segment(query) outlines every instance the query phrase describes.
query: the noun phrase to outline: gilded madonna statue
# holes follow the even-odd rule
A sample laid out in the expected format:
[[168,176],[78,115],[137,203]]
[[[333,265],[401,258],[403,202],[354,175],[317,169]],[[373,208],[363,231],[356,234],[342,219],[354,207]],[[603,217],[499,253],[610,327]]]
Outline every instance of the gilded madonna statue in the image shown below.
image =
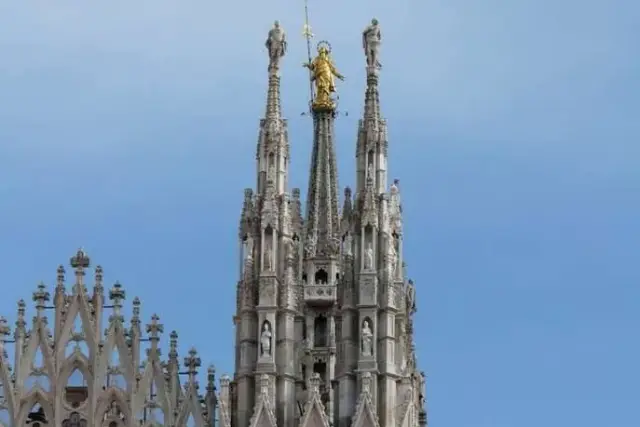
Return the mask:
[[311,81],[315,83],[316,94],[312,106],[316,110],[324,110],[322,109],[333,110],[336,106],[331,96],[336,90],[334,77],[344,81],[344,77],[339,72],[333,63],[330,54],[330,47],[328,43],[324,42],[320,42],[317,49],[318,55],[309,63],[302,64],[311,71]]

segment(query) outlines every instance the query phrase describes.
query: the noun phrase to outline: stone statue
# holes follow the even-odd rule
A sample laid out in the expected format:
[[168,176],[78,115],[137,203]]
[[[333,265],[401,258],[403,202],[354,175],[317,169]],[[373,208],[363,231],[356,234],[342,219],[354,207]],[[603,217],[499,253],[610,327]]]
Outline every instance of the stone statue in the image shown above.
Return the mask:
[[366,270],[372,270],[373,268],[373,248],[371,243],[370,242],[365,252],[365,261],[364,266]]
[[421,408],[425,408],[426,396],[426,376],[424,372],[420,372],[418,380],[419,382],[419,398],[420,406]]
[[343,244],[343,251],[344,255],[352,256],[352,238],[350,233],[346,233]]
[[374,18],[371,23],[363,32],[363,47],[366,55],[367,65],[372,71],[381,68],[381,65],[378,59],[379,49],[381,41],[381,34],[378,21]]
[[264,269],[267,271],[271,271],[273,268],[273,251],[271,247],[271,244],[267,243],[266,245],[264,257],[264,261],[265,265]]
[[304,251],[305,249],[305,254],[307,257],[311,257],[315,256],[316,250],[316,240],[315,236],[310,236],[307,240],[306,247],[305,245]]
[[362,340],[362,356],[373,356],[373,333],[370,327],[368,320],[365,320],[363,323],[361,342]]
[[245,248],[245,253],[244,255],[245,261],[252,259],[253,245],[253,240],[251,237],[247,237],[244,244]]
[[374,164],[370,163],[367,168],[367,180],[373,180],[374,178],[373,165]]
[[416,311],[415,292],[415,287],[412,280],[409,280],[407,284],[405,292],[406,292],[406,310],[408,315],[412,314]]
[[79,413],[75,412],[71,412],[70,417],[62,422],[62,427],[85,427],[88,425],[87,424],[86,420],[81,419]]
[[279,69],[279,63],[281,58],[285,55],[287,47],[286,35],[284,31],[281,27],[279,21],[275,21],[273,26],[269,33],[265,44],[268,50],[269,56],[269,71],[273,73],[277,72]]
[[395,246],[395,242],[396,242],[395,238],[392,238],[392,239],[389,246],[389,261],[390,265],[389,266],[391,277],[394,278],[396,277],[396,273],[398,260],[398,255]]
[[270,329],[270,325],[269,322],[264,322],[260,340],[261,352],[261,357],[266,357],[271,355],[271,349],[272,333]]
[[274,164],[270,164],[268,168],[268,172],[267,181],[273,183],[275,183],[275,179],[276,175],[275,166]]
[[336,106],[331,98],[331,94],[336,92],[334,77],[344,81],[344,78],[338,71],[331,60],[329,47],[326,43],[318,45],[318,54],[312,62],[303,64],[304,67],[308,68],[311,72],[311,81],[315,83],[316,92],[313,104],[313,108],[321,108],[332,109]]

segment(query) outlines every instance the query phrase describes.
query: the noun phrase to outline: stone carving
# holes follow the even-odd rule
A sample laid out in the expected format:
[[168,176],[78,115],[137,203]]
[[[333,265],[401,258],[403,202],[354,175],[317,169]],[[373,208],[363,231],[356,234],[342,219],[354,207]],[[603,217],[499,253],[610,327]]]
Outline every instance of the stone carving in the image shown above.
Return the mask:
[[426,376],[424,372],[420,372],[418,379],[419,385],[419,403],[421,408],[425,408],[426,396]]
[[316,240],[315,236],[310,236],[307,240],[307,242],[304,251],[305,249],[305,256],[309,258],[315,256],[316,250]]
[[370,327],[368,319],[363,321],[363,327],[361,332],[362,336],[361,339],[362,343],[362,347],[361,352],[363,356],[373,356],[373,333]]
[[365,261],[364,266],[365,270],[372,270],[373,268],[373,248],[371,243],[369,243],[365,251]]
[[381,68],[381,65],[378,59],[379,50],[381,42],[381,34],[378,21],[374,18],[371,23],[363,32],[363,47],[365,51],[367,66],[371,71],[376,70]]
[[369,180],[373,181],[374,177],[373,165],[374,164],[370,163],[367,168],[367,180]]
[[389,247],[389,264],[390,274],[392,279],[395,279],[396,275],[398,260],[398,255],[396,249],[396,239],[392,237]]
[[343,251],[344,255],[351,256],[352,254],[352,247],[353,241],[350,233],[346,233],[343,244]]
[[269,56],[269,71],[273,73],[277,72],[279,69],[279,65],[281,58],[285,55],[287,47],[286,34],[280,25],[279,21],[275,21],[273,26],[269,33],[265,44],[268,50]]
[[266,320],[263,325],[263,329],[261,334],[260,345],[261,357],[267,357],[271,355],[272,331],[271,333],[270,323]]
[[264,258],[264,270],[268,271],[272,271],[273,269],[273,251],[271,247],[271,244],[267,241],[265,249]]
[[268,174],[267,178],[268,182],[273,183],[275,183],[276,173],[274,164],[270,164],[268,168]]
[[406,295],[406,311],[408,315],[413,314],[416,310],[415,291],[415,287],[412,280],[409,280],[406,287],[405,291]]
[[80,414],[76,412],[72,412],[69,417],[69,418],[63,421],[62,423],[62,427],[85,427],[88,425],[87,424],[86,420],[80,418]]

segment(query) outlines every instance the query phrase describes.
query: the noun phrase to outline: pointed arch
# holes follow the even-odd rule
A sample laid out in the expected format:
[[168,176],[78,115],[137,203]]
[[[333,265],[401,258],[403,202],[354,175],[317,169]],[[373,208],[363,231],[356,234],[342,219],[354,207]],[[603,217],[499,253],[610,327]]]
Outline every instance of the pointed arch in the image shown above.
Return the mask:
[[330,427],[328,418],[325,412],[325,408],[322,402],[319,388],[320,382],[320,377],[316,372],[310,377],[308,388],[309,392],[308,399],[305,405],[302,419],[300,425],[302,427]]
[[[62,380],[60,383],[62,395],[62,400],[66,406],[70,405],[71,409],[78,409],[91,399],[91,392],[94,388],[94,379],[89,368],[89,362],[85,355],[79,352],[74,352],[68,359],[64,361],[58,374],[58,378]],[[79,385],[75,384],[71,385],[70,382],[75,372],[79,372],[82,376],[83,384]]]
[[[91,310],[83,292],[72,296],[72,300],[69,305],[64,323],[60,334],[56,342],[56,356],[57,360],[61,360],[68,356],[66,353],[69,345],[73,340],[73,336],[74,332],[81,332],[83,340],[86,345],[88,353],[85,355],[89,358],[94,356],[96,345],[96,339],[93,327],[93,321],[90,313]],[[75,331],[76,321],[80,322],[81,331]]]
[[97,420],[103,420],[115,403],[116,407],[123,415],[125,419],[125,426],[132,419],[129,406],[127,404],[127,398],[125,393],[123,390],[111,387],[105,390],[97,399],[98,404],[96,408],[94,418]]
[[[49,338],[48,330],[42,318],[34,318],[32,333],[26,344],[26,349],[22,356],[18,372],[18,384],[22,384],[29,383],[28,378],[33,376],[36,380],[34,385],[25,387],[26,389],[35,388],[50,389],[52,380],[55,376],[55,372],[50,343]],[[43,377],[47,381],[40,381]]]
[[22,400],[16,421],[17,421],[16,425],[20,426],[25,424],[28,416],[32,409],[38,405],[42,408],[44,414],[47,420],[54,421],[54,412],[47,395],[41,388],[36,388],[25,395]]
[[[172,413],[171,400],[168,395],[168,391],[165,386],[165,375],[160,361],[155,352],[151,352],[149,358],[145,364],[145,369],[138,384],[137,391],[132,402],[132,413],[138,414],[146,409],[150,409],[151,420],[148,422],[155,422],[160,425],[166,424],[165,419],[169,418]],[[157,406],[156,408],[147,408],[147,400],[152,394],[155,395],[155,399]],[[158,419],[161,415],[161,420]]]
[[205,427],[205,421],[202,412],[202,407],[200,403],[195,385],[192,381],[188,386],[182,406],[179,409],[175,424],[177,426],[184,426],[191,416],[194,420],[195,426],[191,427]]
[[[100,366],[103,367],[96,375],[96,381],[103,384],[108,388],[114,386],[108,381],[109,375],[113,375],[117,378],[121,378],[124,382],[122,389],[130,389],[132,385],[131,380],[135,374],[131,355],[124,334],[124,328],[118,318],[113,318],[107,332],[107,339],[104,346],[103,354],[100,361]],[[110,368],[117,368],[120,373],[114,374],[109,374]],[[113,362],[112,357],[117,354],[117,361]]]

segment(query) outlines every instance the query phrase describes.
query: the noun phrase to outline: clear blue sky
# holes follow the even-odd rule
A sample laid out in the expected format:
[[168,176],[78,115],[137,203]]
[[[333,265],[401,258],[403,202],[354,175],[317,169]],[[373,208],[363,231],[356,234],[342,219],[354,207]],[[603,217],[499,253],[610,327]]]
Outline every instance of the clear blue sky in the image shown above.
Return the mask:
[[[640,6],[631,0],[581,1],[350,0],[309,0],[315,33],[333,44],[336,63],[348,80],[340,86],[342,107],[351,114],[337,124],[341,186],[352,183],[357,120],[364,96],[364,66],[359,34],[373,15],[380,19],[384,38],[381,81],[383,109],[390,126],[391,177],[400,177],[406,216],[406,255],[419,295],[417,338],[420,363],[428,375],[429,410],[432,427],[637,427],[640,402],[640,271],[640,61],[638,57]],[[182,354],[192,345],[221,372],[232,372],[238,220],[245,186],[254,186],[254,157],[259,117],[263,114],[267,76],[264,38],[273,20],[278,18],[290,35],[290,49],[283,66],[283,108],[291,123],[292,183],[305,191],[311,144],[310,121],[300,116],[306,104],[305,46],[300,35],[303,13],[301,1],[185,2],[139,0],[86,2],[4,1],[0,6],[0,251],[3,278],[0,312],[15,320],[15,300],[29,297],[40,279],[54,285],[56,265],[65,263],[80,245],[104,268],[107,282],[122,281],[130,297],[141,296],[145,318],[157,311],[167,330],[178,329]]]

